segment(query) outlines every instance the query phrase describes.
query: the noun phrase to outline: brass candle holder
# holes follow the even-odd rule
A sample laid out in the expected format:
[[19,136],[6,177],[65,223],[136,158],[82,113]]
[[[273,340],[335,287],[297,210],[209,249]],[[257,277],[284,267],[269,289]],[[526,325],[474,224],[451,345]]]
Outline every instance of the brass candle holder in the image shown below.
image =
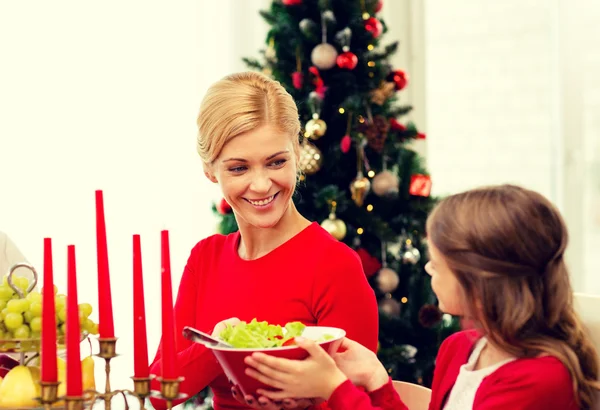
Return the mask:
[[187,395],[180,392],[179,388],[183,378],[172,380],[165,380],[159,377],[160,385],[160,391],[152,391],[151,386],[152,377],[132,377],[133,385],[133,390],[124,389],[112,390],[110,382],[110,376],[111,370],[110,361],[117,356],[116,349],[116,338],[99,338],[99,353],[95,355],[104,360],[106,379],[104,392],[100,392],[94,389],[85,390],[81,397],[58,396],[58,387],[61,382],[40,382],[41,386],[40,397],[36,398],[45,410],[50,410],[57,402],[64,401],[66,410],[82,410],[87,407],[92,407],[97,400],[103,401],[106,410],[110,410],[113,398],[118,395],[122,396],[125,404],[125,410],[129,409],[128,397],[138,399],[140,410],[144,410],[146,399],[150,397],[155,397],[166,401],[167,409],[172,409],[173,403],[177,400],[185,399]]
[[45,410],[49,410],[52,406],[58,399],[58,387],[61,382],[40,382],[41,388],[40,397],[36,398],[40,403]]
[[167,406],[167,410],[171,410],[173,406],[173,402],[177,400],[185,399],[187,395],[179,392],[180,385],[184,378],[180,377],[176,379],[164,379],[161,377],[157,377],[157,379],[160,383],[160,392],[152,391],[152,396],[166,401]]
[[85,400],[83,396],[77,396],[73,397],[67,396],[63,399],[65,402],[65,410],[83,410],[84,408],[84,404]]

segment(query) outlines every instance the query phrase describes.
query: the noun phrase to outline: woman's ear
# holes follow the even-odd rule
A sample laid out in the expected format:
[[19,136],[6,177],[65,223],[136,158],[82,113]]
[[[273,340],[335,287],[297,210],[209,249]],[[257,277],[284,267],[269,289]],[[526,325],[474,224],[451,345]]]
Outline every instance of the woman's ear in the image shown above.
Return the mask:
[[203,166],[204,173],[207,178],[212,182],[214,183],[218,183],[218,181],[213,172],[212,171],[212,167],[209,165],[204,163]]

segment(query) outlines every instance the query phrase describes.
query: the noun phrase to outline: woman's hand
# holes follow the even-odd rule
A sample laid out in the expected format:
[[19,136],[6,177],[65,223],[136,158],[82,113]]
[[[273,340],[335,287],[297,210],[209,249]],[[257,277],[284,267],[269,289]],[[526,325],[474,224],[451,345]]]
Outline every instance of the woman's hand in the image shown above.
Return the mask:
[[348,338],[343,338],[338,348],[331,353],[333,359],[337,366],[355,385],[364,387],[369,391],[374,391],[387,383],[390,378],[386,370],[380,362],[375,353],[358,343]]
[[220,334],[227,326],[227,324],[234,326],[240,322],[239,318],[234,317],[222,321],[216,324],[211,335],[213,337],[214,337],[218,338]]
[[246,357],[245,363],[251,367],[246,369],[246,374],[269,386],[279,389],[279,391],[270,391],[259,389],[258,394],[275,401],[281,400],[292,397],[297,398],[321,398],[327,400],[336,388],[348,379],[337,366],[332,357],[322,348],[314,342],[303,338],[295,338],[297,345],[307,351],[309,355],[305,360],[292,360],[275,357],[258,352]]
[[315,404],[319,404],[323,400],[314,400],[302,399],[296,400],[287,398],[280,401],[273,401],[263,396],[259,396],[258,399],[250,395],[243,396],[241,392],[234,386],[231,390],[233,395],[237,401],[254,409],[267,410],[282,410],[280,409],[298,410],[305,409]]

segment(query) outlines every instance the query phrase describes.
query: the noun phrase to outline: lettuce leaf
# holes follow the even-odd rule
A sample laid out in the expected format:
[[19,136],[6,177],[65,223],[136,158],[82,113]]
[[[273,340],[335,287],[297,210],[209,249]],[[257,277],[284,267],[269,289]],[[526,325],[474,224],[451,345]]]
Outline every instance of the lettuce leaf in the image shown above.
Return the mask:
[[237,348],[267,348],[280,347],[287,341],[301,335],[304,330],[305,325],[300,322],[289,322],[283,328],[279,325],[274,325],[264,321],[259,321],[255,318],[248,322],[241,322],[233,326],[230,324],[220,333],[219,338]]

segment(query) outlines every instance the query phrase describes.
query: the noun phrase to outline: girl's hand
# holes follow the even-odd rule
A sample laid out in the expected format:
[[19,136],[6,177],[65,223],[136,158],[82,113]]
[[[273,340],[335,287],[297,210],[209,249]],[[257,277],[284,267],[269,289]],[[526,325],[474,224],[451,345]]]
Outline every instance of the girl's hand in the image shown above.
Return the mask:
[[327,400],[338,386],[348,379],[338,367],[330,355],[314,342],[303,338],[295,338],[297,345],[307,351],[309,355],[305,360],[292,360],[275,357],[258,352],[246,357],[245,363],[251,367],[246,369],[246,374],[261,382],[280,390],[278,391],[268,391],[259,389],[257,393],[272,400],[281,400],[292,397],[297,398],[321,398]]
[[343,338],[339,348],[332,352],[332,358],[338,367],[355,385],[364,387],[369,391],[373,391],[384,385],[388,382],[389,376],[386,370],[379,361],[375,353],[358,343],[347,338]]
[[298,410],[305,409],[320,402],[316,400],[301,399],[297,400],[291,399],[285,399],[281,401],[273,401],[261,395],[258,399],[250,395],[243,396],[239,390],[234,386],[231,390],[233,395],[237,401],[254,409],[267,410],[281,410],[282,408],[288,410]]

